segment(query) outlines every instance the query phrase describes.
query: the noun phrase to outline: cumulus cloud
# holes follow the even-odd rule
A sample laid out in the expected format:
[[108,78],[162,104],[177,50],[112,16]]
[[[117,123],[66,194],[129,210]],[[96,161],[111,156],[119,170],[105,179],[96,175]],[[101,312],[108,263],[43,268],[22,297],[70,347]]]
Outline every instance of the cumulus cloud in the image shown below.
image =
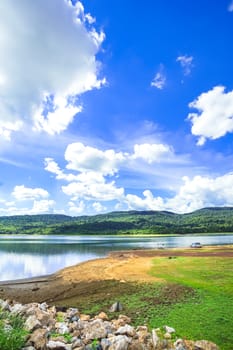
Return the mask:
[[183,182],[176,194],[172,197],[163,198],[159,196],[158,197],[154,197],[151,191],[147,190],[143,192],[144,197],[129,194],[124,197],[129,209],[170,210],[179,213],[191,212],[204,207],[219,206],[233,206],[233,173],[228,173],[226,174],[215,178],[206,176],[196,176],[192,178],[186,177],[183,178]]
[[54,159],[50,158],[45,158],[45,170],[53,174],[57,180],[65,181],[69,184],[63,184],[61,188],[63,193],[70,197],[69,211],[78,214],[88,210],[99,212],[106,211],[106,207],[101,203],[110,202],[127,203],[129,208],[137,207],[143,209],[152,209],[156,207],[162,208],[163,200],[160,198],[153,198],[152,192],[148,190],[144,190],[144,199],[131,194],[126,194],[124,187],[118,185],[118,180],[120,177],[122,169],[128,171],[133,170],[136,175],[138,167],[141,167],[143,163],[147,164],[147,170],[155,164],[168,163],[172,164],[176,161],[176,157],[172,148],[168,145],[160,143],[153,143],[135,144],[132,152],[117,152],[112,149],[102,150],[98,148],[87,146],[79,142],[68,145],[65,153],[66,169],[61,169]]
[[164,72],[164,68],[163,65],[160,65],[160,67],[158,71],[155,75],[151,83],[151,86],[161,90],[165,87],[166,81],[166,77]]
[[217,139],[223,136],[227,133],[233,131],[233,91],[225,92],[225,87],[221,86],[217,86],[213,88],[213,89],[201,94],[198,98],[189,104],[189,107],[197,109],[199,111],[196,113],[189,113],[188,118],[192,124],[191,130],[192,134],[199,137],[197,144],[199,145],[203,145],[207,139]]
[[53,209],[55,205],[55,201],[53,200],[35,200],[33,204],[33,206],[31,210],[30,211],[31,214],[36,214],[49,213],[53,212]]
[[186,212],[195,210],[203,207],[216,206],[233,206],[233,173],[228,173],[221,176],[215,178],[208,176],[196,176],[191,179],[188,177],[183,178],[184,183],[175,197],[168,202],[169,206],[176,208],[177,211],[182,212]]
[[124,192],[124,188],[117,188],[114,181],[106,183],[106,181],[102,183],[90,182],[73,182],[65,186],[62,186],[62,189],[65,194],[71,197],[73,201],[82,200],[80,199],[91,200],[104,201],[119,200],[123,198]]
[[18,185],[20,186],[15,186],[13,191],[12,194],[12,195],[16,200],[21,201],[28,200],[32,200],[49,197],[49,193],[45,190],[41,188],[28,188],[23,185]]
[[111,149],[103,151],[93,147],[83,145],[82,143],[73,143],[68,145],[65,154],[65,158],[68,163],[67,165],[67,169],[76,170],[82,172],[93,171],[101,173],[104,175],[113,175],[118,170],[118,165],[126,159],[126,155],[121,152],[116,152]]
[[63,131],[67,129],[68,125],[71,124],[76,114],[82,111],[82,106],[76,106],[71,103],[67,102],[66,98],[59,98],[54,105],[54,110],[48,112],[46,116],[44,114],[43,116],[44,108],[42,105],[33,115],[34,121],[34,129],[40,131],[44,131],[51,135],[58,134]]
[[193,56],[183,55],[177,57],[176,61],[179,62],[183,70],[184,75],[186,76],[190,75],[191,71],[193,67]]
[[75,203],[70,201],[68,204],[69,206],[69,210],[72,215],[78,215],[83,214],[84,210],[85,212],[86,206],[85,204],[84,201],[77,202]]
[[69,0],[42,0],[38,1],[24,0],[17,2],[10,0],[0,2],[0,134],[8,140],[12,132],[19,130],[26,124],[34,125],[35,129],[44,131],[51,134],[59,133],[66,129],[73,119],[75,115],[81,111],[81,107],[77,102],[77,96],[94,88],[99,88],[106,82],[99,77],[100,63],[95,59],[104,39],[104,32],[98,33],[93,26],[94,18],[89,14],[85,14],[82,3],[78,0],[74,6]]
[[166,157],[170,157],[173,153],[171,147],[165,144],[150,144],[146,143],[148,144],[135,144],[134,147],[134,153],[132,156],[133,159],[137,159],[140,158],[149,163],[150,164],[156,162],[158,162],[163,159],[165,161]]
[[[41,199],[39,200],[34,200],[31,207],[20,207],[13,202],[5,204],[5,207],[1,207],[0,210],[0,215],[5,215],[9,216],[16,215],[27,215],[44,214],[53,213],[54,211],[55,204],[56,204],[54,200]],[[29,198],[30,201],[33,198]]]
[[125,197],[125,201],[128,205],[128,209],[133,210],[131,209],[138,210],[163,210],[164,208],[164,202],[162,198],[160,197],[154,197],[151,191],[150,190],[146,190],[142,193],[144,197],[140,197],[136,195],[132,194],[127,194]]
[[104,206],[99,202],[94,202],[92,205],[95,211],[95,212],[100,213],[106,211],[107,208]]

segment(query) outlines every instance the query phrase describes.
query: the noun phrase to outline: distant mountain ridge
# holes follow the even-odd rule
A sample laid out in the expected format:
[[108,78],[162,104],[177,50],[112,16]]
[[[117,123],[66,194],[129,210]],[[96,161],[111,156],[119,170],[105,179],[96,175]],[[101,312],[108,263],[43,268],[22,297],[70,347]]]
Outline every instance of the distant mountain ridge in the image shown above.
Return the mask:
[[175,234],[198,233],[215,233],[233,232],[233,207],[210,207],[198,210],[191,213],[179,214],[167,211],[138,211],[134,210],[128,211],[118,211],[91,216],[85,216],[73,217],[65,215],[57,214],[10,216],[0,217],[0,234],[88,234],[146,234]]

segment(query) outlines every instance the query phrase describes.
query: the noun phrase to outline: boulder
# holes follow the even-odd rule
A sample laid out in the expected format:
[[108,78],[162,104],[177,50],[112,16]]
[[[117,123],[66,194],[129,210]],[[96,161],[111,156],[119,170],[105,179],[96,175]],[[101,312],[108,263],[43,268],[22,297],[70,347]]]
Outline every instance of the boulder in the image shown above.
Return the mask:
[[28,339],[28,344],[34,345],[33,346],[37,349],[44,349],[46,345],[47,341],[48,333],[46,329],[38,328],[40,329],[36,329],[30,336],[29,341]]
[[111,344],[108,349],[109,350],[127,350],[130,343],[131,343],[131,339],[125,335],[117,335],[109,338]]
[[70,350],[72,349],[72,345],[66,344],[60,341],[58,341],[50,340],[47,344],[47,349],[52,350]]
[[97,319],[86,325],[86,326],[84,329],[84,335],[87,340],[92,340],[97,339],[106,338],[108,333],[105,327],[105,325],[103,321],[99,319]]
[[167,326],[164,326],[164,328],[166,332],[171,334],[174,333],[175,333],[175,329],[171,327]]
[[194,349],[197,350],[219,350],[218,346],[215,344],[211,342],[204,340],[199,340],[194,343]]
[[136,334],[135,328],[127,324],[125,326],[121,326],[121,327],[117,329],[116,333],[117,335],[119,334],[126,335],[132,337]]
[[109,312],[118,312],[123,310],[123,308],[122,304],[118,301],[116,302],[110,307]]
[[97,318],[107,321],[108,319],[108,317],[106,313],[104,312],[102,312],[98,314],[95,318],[96,318],[99,319]]
[[40,322],[36,317],[35,315],[30,315],[26,320],[25,325],[26,331],[27,329],[30,333],[31,332],[36,329],[41,327],[42,326]]

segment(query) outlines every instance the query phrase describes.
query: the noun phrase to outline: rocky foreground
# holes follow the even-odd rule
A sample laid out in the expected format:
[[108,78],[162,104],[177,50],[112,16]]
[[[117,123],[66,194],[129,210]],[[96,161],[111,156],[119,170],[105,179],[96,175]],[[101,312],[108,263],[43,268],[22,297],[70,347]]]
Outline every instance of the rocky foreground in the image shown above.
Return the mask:
[[[109,320],[108,316],[103,312],[93,318],[88,315],[80,314],[77,308],[59,309],[54,306],[50,306],[45,303],[36,303],[22,304],[4,300],[0,300],[0,310],[9,312],[16,315],[21,315],[25,321],[24,326],[28,333],[26,344],[23,350],[108,350],[163,350],[219,350],[218,346],[211,342],[205,340],[191,341],[193,340],[178,339],[174,329],[168,326],[164,326],[160,328],[154,329],[150,332],[146,326],[132,327],[130,318],[124,315],[120,315],[115,319]],[[9,330],[9,323],[4,326]],[[112,310],[114,312],[114,304]]]

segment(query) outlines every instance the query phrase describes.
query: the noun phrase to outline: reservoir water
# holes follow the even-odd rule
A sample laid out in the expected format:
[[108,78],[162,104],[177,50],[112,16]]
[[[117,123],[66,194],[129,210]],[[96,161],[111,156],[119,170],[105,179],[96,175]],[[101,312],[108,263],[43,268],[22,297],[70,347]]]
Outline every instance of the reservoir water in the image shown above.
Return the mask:
[[163,237],[140,237],[86,236],[38,236],[0,235],[0,281],[25,278],[50,274],[57,271],[62,268],[76,264],[88,260],[106,256],[111,251],[135,249],[151,249],[163,246],[167,248],[178,247],[188,247],[194,242],[199,242],[203,245],[218,245],[233,244],[233,234],[223,235],[175,236]]

